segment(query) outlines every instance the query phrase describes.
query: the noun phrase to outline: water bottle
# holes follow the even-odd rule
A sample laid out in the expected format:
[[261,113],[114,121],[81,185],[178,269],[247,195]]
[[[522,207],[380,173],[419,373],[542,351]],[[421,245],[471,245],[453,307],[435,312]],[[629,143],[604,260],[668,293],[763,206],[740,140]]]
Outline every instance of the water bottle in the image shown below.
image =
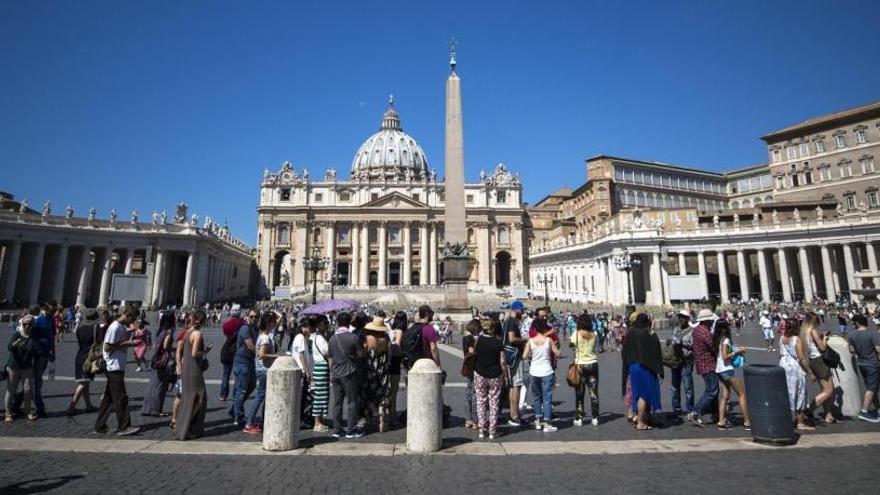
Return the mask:
[[48,363],[48,380],[52,381],[55,380],[55,363],[56,362],[52,361]]

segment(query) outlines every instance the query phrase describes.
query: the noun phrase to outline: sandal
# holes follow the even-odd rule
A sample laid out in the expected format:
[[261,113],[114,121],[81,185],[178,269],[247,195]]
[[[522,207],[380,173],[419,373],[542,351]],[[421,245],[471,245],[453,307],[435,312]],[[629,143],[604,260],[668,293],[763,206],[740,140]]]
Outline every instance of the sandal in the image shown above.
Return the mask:
[[796,427],[797,430],[806,431],[815,431],[815,427],[809,425],[804,423],[805,424],[798,424]]
[[12,423],[13,421],[13,417],[10,415],[6,415],[4,421],[6,423]]
[[36,414],[30,413],[29,415],[28,413],[27,419],[30,421],[35,421],[39,418],[38,417]]
[[636,425],[636,429],[640,431],[645,431],[654,429],[653,428],[653,427],[649,425],[640,426]]

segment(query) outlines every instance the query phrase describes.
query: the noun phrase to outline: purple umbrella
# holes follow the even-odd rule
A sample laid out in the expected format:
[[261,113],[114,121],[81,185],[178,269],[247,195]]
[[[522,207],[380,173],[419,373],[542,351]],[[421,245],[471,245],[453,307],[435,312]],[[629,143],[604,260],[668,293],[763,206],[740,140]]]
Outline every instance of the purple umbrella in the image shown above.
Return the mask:
[[349,311],[359,308],[360,303],[354,300],[338,299],[333,299],[331,300],[327,300],[305,308],[299,312],[301,315],[318,314],[324,314],[332,312]]

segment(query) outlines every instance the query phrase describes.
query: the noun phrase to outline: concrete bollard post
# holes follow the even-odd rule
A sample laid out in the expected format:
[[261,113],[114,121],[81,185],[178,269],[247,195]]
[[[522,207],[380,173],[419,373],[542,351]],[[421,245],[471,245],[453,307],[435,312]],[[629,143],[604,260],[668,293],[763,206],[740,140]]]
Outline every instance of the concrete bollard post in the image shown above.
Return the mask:
[[269,451],[287,451],[297,448],[300,425],[300,415],[302,395],[302,371],[292,357],[284,356],[276,359],[268,371],[267,378],[263,434],[263,449]]
[[425,453],[439,451],[442,445],[443,410],[442,391],[442,377],[440,368],[430,359],[419,359],[408,373],[407,386],[407,449],[411,452]]

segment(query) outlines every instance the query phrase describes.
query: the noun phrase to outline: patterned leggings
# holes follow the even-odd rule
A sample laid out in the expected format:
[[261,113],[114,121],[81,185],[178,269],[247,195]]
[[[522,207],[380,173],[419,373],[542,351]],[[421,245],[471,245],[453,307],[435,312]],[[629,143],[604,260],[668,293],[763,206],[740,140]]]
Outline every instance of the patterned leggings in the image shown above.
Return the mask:
[[599,414],[599,407],[598,384],[599,375],[598,370],[598,363],[583,365],[579,365],[581,378],[579,386],[575,389],[576,401],[576,418],[582,420],[585,416],[585,396],[588,390],[589,392],[591,407],[591,418],[598,418]]
[[465,419],[470,421],[477,422],[477,405],[474,378],[469,378],[467,384],[465,402]]
[[476,396],[476,402],[478,421],[478,427],[482,430],[487,431],[492,435],[496,434],[498,416],[500,407],[500,395],[502,387],[502,377],[492,378],[487,378],[483,377],[477,373],[474,373],[474,381]]

